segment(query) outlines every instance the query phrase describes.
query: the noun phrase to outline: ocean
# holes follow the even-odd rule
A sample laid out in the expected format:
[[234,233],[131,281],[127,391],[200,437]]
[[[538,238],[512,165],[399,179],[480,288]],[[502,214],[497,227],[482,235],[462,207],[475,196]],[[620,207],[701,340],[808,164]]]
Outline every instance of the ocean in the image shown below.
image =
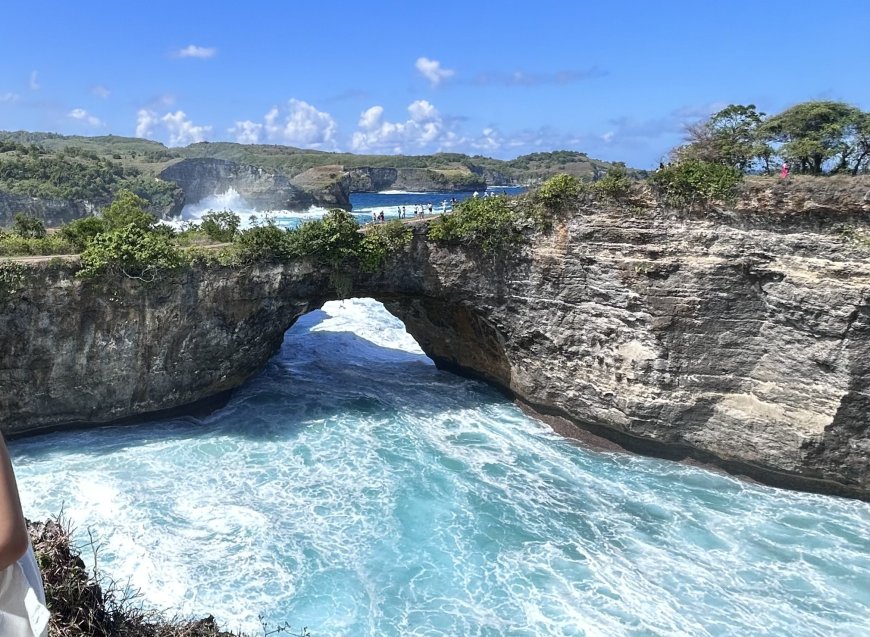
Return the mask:
[[[870,630],[870,503],[770,488],[701,468],[619,452],[593,450],[561,436],[527,415],[486,384],[437,370],[395,317],[372,298],[330,303],[300,319],[287,333],[281,350],[258,376],[235,391],[226,406],[205,417],[183,417],[35,436],[10,442],[26,515],[35,520],[63,512],[83,544],[94,535],[102,572],[141,592],[147,606],[198,616],[212,614],[227,627],[262,634],[260,622],[308,627],[314,637],[473,636],[867,636]],[[388,195],[367,195],[362,209],[402,205]]]

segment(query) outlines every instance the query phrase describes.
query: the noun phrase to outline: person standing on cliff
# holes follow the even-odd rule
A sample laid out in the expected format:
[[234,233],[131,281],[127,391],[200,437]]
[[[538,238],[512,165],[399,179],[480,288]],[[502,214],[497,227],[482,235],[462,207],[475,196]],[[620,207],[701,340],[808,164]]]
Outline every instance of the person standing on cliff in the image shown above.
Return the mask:
[[782,165],[780,176],[782,180],[788,178],[789,174],[789,167],[786,161]]
[[46,637],[50,615],[46,607],[43,584],[32,548],[23,514],[14,473],[4,439],[0,433],[0,636],[5,637]]

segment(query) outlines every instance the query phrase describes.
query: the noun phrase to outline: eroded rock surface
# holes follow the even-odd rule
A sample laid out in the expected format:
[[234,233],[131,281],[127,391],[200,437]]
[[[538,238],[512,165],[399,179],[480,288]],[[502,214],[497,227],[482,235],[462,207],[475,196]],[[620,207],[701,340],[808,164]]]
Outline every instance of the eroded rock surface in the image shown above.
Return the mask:
[[[558,415],[633,449],[678,457],[691,456],[775,483],[870,498],[870,249],[861,237],[870,235],[870,218],[859,198],[847,211],[793,211],[776,215],[746,212],[692,213],[590,205],[508,257],[494,258],[469,247],[429,243],[423,224],[416,224],[413,245],[378,275],[357,275],[354,294],[381,299],[441,367],[475,374],[499,385],[541,412]],[[263,366],[294,319],[332,296],[327,274],[310,264],[297,264],[241,269],[202,269],[186,274],[181,281],[148,288],[132,281],[110,291],[76,281],[64,267],[4,302],[0,317],[0,417],[5,431],[18,432],[75,421],[98,422],[188,403],[240,384]]]

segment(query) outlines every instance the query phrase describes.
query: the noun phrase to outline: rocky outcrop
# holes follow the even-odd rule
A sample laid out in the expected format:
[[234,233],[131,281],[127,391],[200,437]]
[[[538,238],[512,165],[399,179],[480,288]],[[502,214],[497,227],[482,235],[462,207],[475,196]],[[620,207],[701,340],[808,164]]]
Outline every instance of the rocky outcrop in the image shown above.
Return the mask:
[[[870,499],[870,211],[863,196],[870,188],[866,181],[855,192],[807,199],[792,192],[793,207],[764,212],[647,210],[588,204],[546,234],[535,236],[509,257],[494,258],[474,248],[428,242],[423,224],[416,224],[413,244],[381,273],[354,275],[355,294],[383,300],[439,366],[488,379],[543,414],[575,424],[633,450],[708,461],[769,482]],[[238,385],[263,366],[294,319],[332,296],[326,272],[308,263],[242,268],[198,267],[177,280],[150,287],[132,280],[108,289],[74,279],[69,264],[26,268],[10,294],[8,272],[0,278],[0,362],[0,423],[11,433],[76,422],[101,422],[193,402]]]
[[377,192],[387,190],[401,190],[413,192],[463,192],[486,189],[486,181],[482,174],[478,175],[473,172],[464,170],[442,170],[419,168],[362,167],[349,170],[351,192]]
[[293,185],[309,192],[315,193],[318,205],[331,208],[336,207],[348,210],[351,208],[350,202],[351,182],[350,176],[339,165],[314,167],[295,176],[290,180]]
[[159,178],[179,184],[184,193],[183,205],[194,203],[212,195],[225,193],[232,188],[254,208],[264,210],[303,210],[320,203],[319,197],[313,192],[303,190],[291,184],[290,180],[283,175],[268,172],[260,167],[241,165],[228,160],[205,158],[183,159],[169,166],[160,173]]

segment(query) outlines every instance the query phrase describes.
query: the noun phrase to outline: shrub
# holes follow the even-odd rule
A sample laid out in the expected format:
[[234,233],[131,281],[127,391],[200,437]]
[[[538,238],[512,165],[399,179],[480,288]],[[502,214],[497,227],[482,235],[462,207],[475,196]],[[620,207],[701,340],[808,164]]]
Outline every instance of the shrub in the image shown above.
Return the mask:
[[331,209],[321,220],[304,223],[298,228],[290,232],[290,239],[294,256],[312,256],[325,263],[333,265],[337,265],[349,259],[360,257],[363,238],[358,224],[353,216],[349,212],[339,209]]
[[59,234],[79,252],[85,249],[92,239],[105,230],[106,226],[102,218],[96,217],[85,217],[74,220],[60,228]]
[[742,181],[743,174],[734,167],[697,160],[688,160],[658,170],[649,179],[650,184],[656,189],[666,204],[674,206],[689,206],[717,201],[727,201],[733,198],[736,186]]
[[146,200],[127,190],[120,190],[114,201],[103,211],[102,217],[108,230],[117,230],[131,225],[144,230],[153,228],[157,221],[156,217],[145,210],[148,204]]
[[618,164],[614,164],[601,179],[594,183],[595,190],[604,196],[616,200],[620,200],[624,199],[629,195],[633,181],[629,175],[624,165]]
[[559,174],[552,177],[542,184],[538,190],[537,197],[548,210],[555,213],[563,212],[570,204],[575,203],[579,195],[583,188],[583,185],[577,177],[566,174]]
[[171,237],[164,233],[147,230],[131,223],[125,227],[100,234],[94,237],[82,254],[82,269],[77,275],[83,278],[90,278],[102,275],[113,275],[122,274],[127,277],[141,279],[149,282],[154,280],[160,271],[173,269],[180,266],[182,262],[180,251],[171,241]]
[[46,229],[42,221],[32,216],[20,213],[14,215],[11,231],[21,237],[30,239],[46,237]]
[[78,251],[77,247],[58,233],[37,238],[26,238],[14,233],[0,235],[0,256],[30,256],[51,255],[72,254]]
[[460,203],[454,213],[442,216],[432,222],[429,227],[428,235],[430,239],[443,242],[458,241],[466,244],[479,246],[485,253],[492,254],[506,250],[509,246],[519,243],[522,238],[518,225],[518,220],[510,206],[506,197],[487,197],[479,199],[468,199]]
[[393,220],[383,224],[377,224],[369,226],[362,240],[361,258],[363,269],[372,272],[378,269],[386,260],[390,256],[397,253],[410,244],[412,237],[412,231],[399,220]]
[[221,211],[210,211],[202,216],[200,228],[211,240],[219,242],[231,242],[233,239],[240,225],[241,221],[239,216],[228,210]]
[[290,233],[272,224],[262,226],[252,227],[241,233],[237,239],[238,255],[240,261],[248,263],[260,260],[284,259],[293,255],[293,246],[290,240]]

